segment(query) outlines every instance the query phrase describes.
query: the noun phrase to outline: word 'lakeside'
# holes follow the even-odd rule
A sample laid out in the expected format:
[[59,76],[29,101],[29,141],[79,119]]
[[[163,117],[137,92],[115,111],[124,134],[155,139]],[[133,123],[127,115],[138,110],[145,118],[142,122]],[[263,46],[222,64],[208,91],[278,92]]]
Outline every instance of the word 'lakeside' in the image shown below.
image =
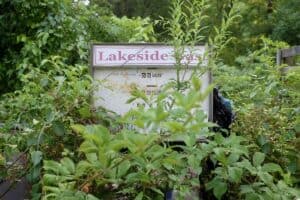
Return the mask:
[[[160,50],[154,49],[148,49],[144,50],[138,49],[108,49],[110,50],[100,48],[96,48],[93,60],[94,60],[94,65],[100,66],[103,65],[112,65],[121,64],[130,65],[138,65],[143,63],[147,64],[151,64],[172,65],[176,63],[174,56],[173,50],[169,49]],[[180,59],[183,64],[191,64],[196,65],[201,61],[203,56],[202,52],[197,51],[193,52],[187,50],[181,55]]]

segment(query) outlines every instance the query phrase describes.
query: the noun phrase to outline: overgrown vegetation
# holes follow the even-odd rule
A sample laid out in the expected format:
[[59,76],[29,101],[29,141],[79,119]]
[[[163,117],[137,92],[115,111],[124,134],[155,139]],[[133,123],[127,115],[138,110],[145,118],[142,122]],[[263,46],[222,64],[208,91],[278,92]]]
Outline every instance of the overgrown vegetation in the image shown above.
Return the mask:
[[[177,190],[179,199],[198,191],[202,199],[299,199],[300,171],[299,142],[300,124],[300,72],[297,68],[284,74],[274,61],[277,49],[288,47],[288,43],[272,40],[262,34],[279,40],[289,36],[285,41],[295,44],[299,36],[291,34],[299,28],[295,22],[298,15],[291,14],[289,18],[283,20],[282,15],[294,9],[298,2],[271,1],[267,4],[260,0],[255,2],[241,1],[173,0],[160,6],[161,12],[170,11],[166,18],[158,22],[152,22],[153,12],[133,13],[129,16],[142,16],[137,18],[116,17],[112,10],[119,2],[99,0],[86,5],[78,1],[43,0],[35,1],[0,0],[1,49],[0,64],[0,179],[16,181],[25,176],[32,186],[30,193],[30,199],[163,199],[166,191]],[[143,100],[148,107],[140,106],[130,111],[124,116],[118,116],[101,108],[94,109],[90,102],[94,88],[102,85],[94,85],[88,70],[89,45],[90,41],[107,42],[149,42],[164,41],[174,46],[176,62],[177,79],[167,84],[159,95],[150,98],[137,88],[133,89],[130,101]],[[205,121],[205,115],[200,106],[202,102],[212,90],[213,86],[200,93],[201,83],[199,77],[207,70],[211,70],[221,91],[234,102],[236,120],[228,137],[211,131],[214,124]],[[193,46],[200,43],[207,43],[207,66],[197,68],[187,82],[180,78],[187,68],[180,63],[183,45]],[[263,21],[262,19],[276,16],[280,26],[273,27],[273,21]],[[12,161],[13,156],[25,158],[25,165]],[[168,141],[179,138],[184,142],[172,147]],[[119,12],[123,6],[131,6],[129,0],[126,4],[120,2]],[[206,139],[199,143],[199,136]],[[146,5],[139,1],[141,9]],[[265,26],[269,30],[257,30]]]

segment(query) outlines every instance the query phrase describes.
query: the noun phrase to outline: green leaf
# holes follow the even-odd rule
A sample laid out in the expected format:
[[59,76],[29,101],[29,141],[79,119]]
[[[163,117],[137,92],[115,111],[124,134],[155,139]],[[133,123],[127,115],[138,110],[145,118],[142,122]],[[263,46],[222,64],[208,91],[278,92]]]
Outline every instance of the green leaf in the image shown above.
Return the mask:
[[222,196],[226,193],[227,189],[227,184],[224,182],[220,182],[222,181],[218,182],[217,183],[214,188],[213,191],[213,192],[216,198],[220,200]]
[[257,143],[261,146],[262,146],[268,142],[267,137],[263,135],[259,135],[257,138]]
[[265,144],[261,147],[262,152],[266,154],[270,153],[272,150],[272,146],[270,142],[269,142]]
[[267,163],[263,165],[262,170],[266,172],[283,172],[281,167],[277,164],[273,163]]
[[118,174],[117,174],[119,178],[120,178],[125,175],[126,175],[127,171],[130,169],[131,165],[131,163],[127,160],[123,162],[118,166]]
[[265,154],[260,152],[256,152],[253,157],[253,165],[256,167],[262,164],[265,158]]
[[220,148],[214,148],[213,150],[215,154],[215,158],[224,165],[227,165],[227,158],[225,154],[225,150],[226,149],[222,148],[218,147]]
[[61,136],[65,135],[66,131],[67,132],[64,126],[64,124],[58,121],[56,121],[52,123],[52,127],[53,131],[57,136]]
[[90,194],[88,194],[87,193],[86,200],[100,200],[98,198]]
[[0,166],[4,166],[6,162],[6,160],[4,156],[0,153]]
[[220,145],[224,143],[224,137],[220,134],[216,134],[214,138],[214,141],[218,144]]
[[201,81],[200,80],[197,76],[193,76],[192,78],[192,82],[193,86],[196,91],[201,89]]
[[64,175],[70,175],[71,174],[69,170],[67,169],[68,168],[62,165],[61,166],[59,169],[59,174]]
[[134,200],[142,200],[144,195],[143,192],[140,192],[135,198]]
[[70,174],[74,174],[75,172],[75,165],[73,161],[69,158],[66,157],[61,160],[61,164],[68,170]]
[[55,173],[55,174],[59,174],[59,169],[61,166],[61,164],[55,161],[49,160],[44,160],[43,163],[44,164],[43,167],[45,171],[49,171],[49,172],[51,171]]
[[44,154],[40,151],[34,151],[32,152],[31,153],[31,160],[33,164],[33,166],[36,166],[41,162],[42,158],[42,154]]
[[73,131],[79,134],[83,134],[85,129],[85,126],[78,124],[74,124],[76,125],[72,125],[71,127]]
[[58,187],[48,186],[44,186],[43,189],[43,191],[51,193],[57,193],[57,194],[61,192],[61,191]]
[[80,146],[79,150],[85,153],[85,154],[94,153],[98,151],[98,148],[97,147],[93,142],[89,141],[84,141]]
[[143,172],[135,172],[137,173],[132,173],[128,175],[127,175],[126,179],[129,184],[139,182],[145,183],[149,183],[151,182],[150,179],[154,177],[152,177],[150,178],[148,174],[146,174]]
[[152,187],[151,190],[152,190],[156,193],[162,196],[164,196],[164,193],[159,189]]
[[261,199],[259,195],[254,193],[247,193],[246,196],[246,198],[244,199],[249,200],[257,200]]
[[229,177],[229,178],[232,182],[236,183],[240,182],[243,172],[244,171],[240,168],[236,167],[229,167],[228,171]]
[[300,133],[300,123],[299,123],[294,126],[294,130],[299,133]]
[[27,177],[28,177],[30,181],[37,181],[39,178],[41,174],[41,168],[40,166],[36,166],[32,168],[31,168],[30,172]]
[[185,128],[183,124],[175,121],[168,121],[170,122],[166,122],[164,125],[168,130],[169,128],[169,131],[176,133],[180,133],[184,132]]
[[272,177],[269,173],[265,172],[259,172],[258,175],[263,182],[268,185],[273,184],[273,175]]
[[239,160],[240,156],[240,155],[236,153],[232,153],[228,156],[227,161],[228,159],[228,164],[232,164],[237,162]]
[[40,80],[40,84],[42,87],[46,87],[49,83],[49,82],[48,78],[43,78]]
[[82,118],[88,118],[92,116],[89,106],[83,106],[85,107],[81,107],[78,111],[79,113]]
[[42,182],[43,180],[43,185],[57,185],[59,178],[58,178],[59,176],[51,174],[44,174],[43,177]]
[[213,194],[214,192],[215,197],[217,197],[217,199],[221,199],[222,196],[226,193],[227,189],[227,184],[220,179],[218,178],[214,178],[214,179],[206,184],[206,187],[208,190],[213,189]]
[[240,186],[240,190],[241,192],[239,193],[243,194],[250,193],[254,193],[254,191],[251,185],[242,185]]

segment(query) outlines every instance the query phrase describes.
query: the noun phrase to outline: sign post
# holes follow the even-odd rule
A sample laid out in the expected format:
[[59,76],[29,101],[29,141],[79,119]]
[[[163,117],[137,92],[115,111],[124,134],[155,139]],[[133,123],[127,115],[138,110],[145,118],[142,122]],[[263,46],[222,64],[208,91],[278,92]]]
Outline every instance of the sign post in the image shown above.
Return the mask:
[[[91,69],[94,80],[99,80],[105,85],[94,92],[94,105],[97,107],[101,106],[105,108],[113,111],[120,115],[124,114],[132,108],[136,106],[136,102],[129,104],[125,104],[130,97],[132,83],[136,85],[148,95],[159,93],[161,87],[172,79],[176,79],[176,73],[174,53],[174,48],[168,45],[152,44],[93,44],[92,46]],[[192,73],[194,68],[199,65],[199,60],[203,60],[205,50],[204,46],[196,46],[193,48],[186,47],[183,52],[181,62],[183,66],[186,66],[185,70],[185,79],[188,79]],[[207,115],[210,121],[212,118],[212,104],[211,97],[208,97],[202,104],[202,108]],[[209,72],[207,72],[201,77],[202,81],[202,90],[207,88],[211,81],[211,76]]]

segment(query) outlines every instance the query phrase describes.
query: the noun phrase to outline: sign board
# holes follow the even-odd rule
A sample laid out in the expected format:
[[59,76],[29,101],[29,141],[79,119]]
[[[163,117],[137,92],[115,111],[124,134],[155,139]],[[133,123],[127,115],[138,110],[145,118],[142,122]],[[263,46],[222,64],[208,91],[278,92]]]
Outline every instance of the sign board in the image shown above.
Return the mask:
[[[92,47],[92,55],[91,59],[92,65],[92,75],[94,79],[102,82],[103,86],[98,89],[94,94],[94,105],[97,107],[101,106],[122,115],[129,111],[132,107],[136,107],[141,102],[133,102],[130,104],[125,104],[130,97],[130,93],[132,84],[136,85],[148,95],[157,94],[162,86],[167,83],[172,79],[176,79],[176,73],[174,53],[174,49],[173,46],[153,44],[127,44],[121,45],[94,44]],[[197,46],[193,49],[187,48],[183,51],[181,63],[187,67],[184,80],[189,79],[193,71],[193,67],[198,66],[199,60],[203,59],[205,47],[201,46]],[[212,119],[212,102],[209,96],[203,103],[202,106],[203,110],[207,113],[208,119]],[[202,81],[202,89],[207,88],[211,80],[210,73],[206,73],[201,77]]]

